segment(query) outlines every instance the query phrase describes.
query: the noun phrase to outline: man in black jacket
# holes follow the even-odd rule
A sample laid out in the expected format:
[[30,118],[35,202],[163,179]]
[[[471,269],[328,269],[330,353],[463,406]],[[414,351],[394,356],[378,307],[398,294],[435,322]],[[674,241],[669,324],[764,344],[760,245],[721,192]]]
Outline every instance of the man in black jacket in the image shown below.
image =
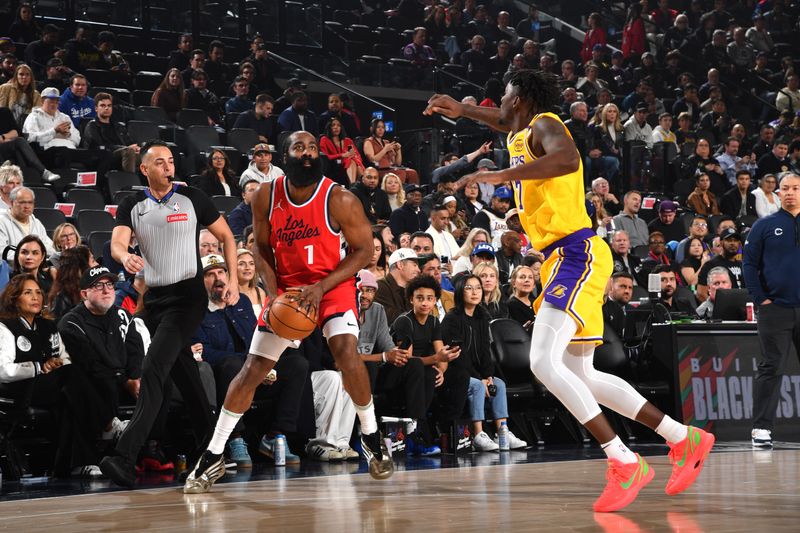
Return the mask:
[[393,235],[398,238],[403,233],[413,233],[419,231],[425,231],[429,224],[428,218],[420,206],[422,202],[422,189],[417,185],[413,184],[405,185],[406,198],[406,202],[399,208],[393,211],[389,218],[389,226]]
[[[95,266],[86,271],[80,280],[81,296],[83,301],[65,315],[58,324],[58,329],[67,350],[71,354],[72,362],[82,368],[104,400],[108,402],[116,413],[121,399],[133,401],[138,397],[144,352],[143,340],[137,330],[132,317],[126,310],[114,305],[115,297],[114,284],[117,277],[105,267]],[[109,433],[119,434],[126,425],[115,418],[106,429],[104,437],[110,437]]]
[[720,205],[722,213],[736,219],[742,216],[757,216],[755,202],[755,196],[750,194],[751,176],[747,170],[740,170],[736,172],[736,186],[731,189],[722,196]]
[[632,298],[633,293],[634,279],[628,272],[615,272],[611,278],[611,288],[607,298],[602,308],[604,323],[615,331],[620,339],[625,338],[625,319],[628,308],[628,304]]
[[207,89],[208,79],[207,74],[201,69],[196,69],[191,75],[191,82],[192,88],[186,91],[186,109],[199,109],[204,111],[208,117],[209,125],[221,124],[221,104],[216,95]]
[[130,173],[135,173],[137,165],[137,156],[139,152],[139,146],[131,140],[126,128],[122,123],[111,121],[113,106],[113,98],[109,93],[100,92],[94,96],[96,117],[87,125],[82,138],[81,147],[86,149],[104,152],[108,155],[101,159],[98,168],[98,186],[109,201],[110,198],[105,174],[110,170],[123,170]]
[[499,272],[500,283],[504,284],[509,282],[511,273],[517,266],[521,265],[523,261],[523,257],[521,253],[521,245],[522,243],[520,235],[515,231],[506,231],[500,238],[501,247],[496,254],[496,258]]
[[381,223],[388,221],[392,212],[386,192],[378,187],[380,177],[377,169],[373,167],[367,167],[359,182],[355,183],[351,188],[351,190],[361,202],[364,208],[365,214],[372,224]]
[[767,174],[772,174],[777,175],[781,173],[789,171],[791,167],[791,161],[788,156],[788,141],[785,139],[777,139],[774,143],[770,151],[761,156],[758,160],[758,170],[759,178]]

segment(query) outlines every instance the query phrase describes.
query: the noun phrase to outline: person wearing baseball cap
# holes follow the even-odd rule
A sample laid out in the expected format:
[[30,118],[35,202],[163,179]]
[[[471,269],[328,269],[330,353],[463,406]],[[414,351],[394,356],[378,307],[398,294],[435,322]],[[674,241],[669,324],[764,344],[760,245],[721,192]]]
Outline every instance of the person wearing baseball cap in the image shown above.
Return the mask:
[[696,296],[701,303],[706,300],[708,296],[708,272],[715,267],[723,267],[728,269],[733,288],[745,288],[742,261],[735,258],[739,255],[742,242],[741,234],[733,227],[727,227],[719,233],[720,243],[722,249],[722,253],[714,257],[703,265],[698,273],[697,291]]
[[252,160],[245,171],[242,174],[239,181],[240,186],[244,191],[244,185],[249,181],[256,181],[259,183],[270,183],[280,176],[284,175],[284,171],[278,167],[272,164],[272,147],[265,143],[259,143],[254,146]]
[[378,281],[378,286],[375,301],[383,306],[389,323],[393,323],[399,315],[410,310],[411,305],[405,294],[405,288],[420,272],[417,254],[411,248],[400,248],[391,254],[388,261],[389,271],[388,275]]
[[647,117],[649,113],[649,107],[646,102],[641,101],[635,106],[633,115],[624,123],[625,141],[641,141],[645,143],[648,149],[652,148],[653,142],[652,136],[653,132],[652,128],[647,122]]
[[[496,188],[492,195],[490,204],[474,216],[472,223],[472,228],[481,228],[487,231],[491,235],[492,245],[499,249],[500,246],[500,239],[503,233],[509,229],[507,223],[507,214],[510,209],[514,199],[514,194],[510,188],[504,186]],[[484,161],[488,161],[494,165],[490,160],[482,160],[480,164]]]
[[648,223],[648,231],[651,233],[655,231],[661,232],[667,242],[675,241],[679,242],[685,238],[686,234],[681,221],[677,216],[678,204],[671,200],[665,199],[660,202],[657,212],[659,216]]
[[[133,321],[133,316],[120,306],[115,305],[115,284],[118,276],[105,267],[95,266],[86,269],[79,282],[81,302],[66,313],[59,322],[58,330],[67,352],[80,356],[81,365],[90,384],[99,391],[103,391],[102,398],[108,418],[102,421],[104,425],[102,433],[103,441],[117,438],[127,426],[128,422],[122,422],[115,416],[121,398],[138,397],[143,362],[145,353],[142,339]],[[82,468],[81,475],[89,477],[100,476],[99,467]]]

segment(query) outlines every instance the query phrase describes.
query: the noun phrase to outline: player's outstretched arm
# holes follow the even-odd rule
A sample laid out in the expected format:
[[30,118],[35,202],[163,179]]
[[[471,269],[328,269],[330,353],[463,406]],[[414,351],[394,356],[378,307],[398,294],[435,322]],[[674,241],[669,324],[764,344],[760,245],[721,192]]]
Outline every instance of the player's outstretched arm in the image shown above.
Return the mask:
[[549,179],[575,172],[580,166],[580,156],[573,141],[566,132],[564,126],[556,120],[547,117],[543,117],[534,123],[532,136],[528,137],[529,147],[532,153],[537,154],[536,147],[530,144],[537,142],[541,146],[540,155],[534,160],[521,165],[497,171],[480,171],[463,177],[457,182],[456,187],[461,188],[472,182],[500,184],[509,181],[515,181],[541,179]]
[[454,119],[461,117],[465,117],[485,124],[496,130],[503,132],[509,132],[509,126],[500,123],[500,112],[499,108],[492,108],[460,103],[448,95],[435,94],[429,99],[427,107],[423,112],[424,115],[431,115],[435,113],[441,114],[449,118]]
[[337,187],[331,192],[330,203],[330,211],[332,222],[340,228],[349,248],[348,252],[345,258],[329,275],[322,279],[320,283],[325,293],[343,282],[354,277],[358,271],[366,267],[371,257],[372,239],[372,233],[370,224],[364,212],[363,206],[356,196],[344,188]]
[[254,255],[256,268],[262,280],[270,302],[278,296],[277,289],[277,280],[274,268],[275,263],[272,249],[269,240],[271,228],[268,216],[268,211],[270,207],[271,183],[262,183],[256,191],[252,204],[254,241],[255,251]]

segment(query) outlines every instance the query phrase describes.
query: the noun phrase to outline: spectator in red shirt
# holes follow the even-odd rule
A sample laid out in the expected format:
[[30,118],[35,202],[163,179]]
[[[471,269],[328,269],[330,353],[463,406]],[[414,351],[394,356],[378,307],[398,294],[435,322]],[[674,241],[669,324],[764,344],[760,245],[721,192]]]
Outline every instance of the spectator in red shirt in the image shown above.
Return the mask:
[[630,7],[623,31],[622,44],[622,52],[625,59],[630,61],[633,57],[637,61],[646,50],[646,37],[643,18],[642,20],[642,8],[641,4],[635,3]]
[[588,18],[588,28],[585,35],[581,51],[581,59],[584,64],[592,60],[592,51],[595,45],[599,44],[603,45],[607,45],[607,36],[605,31],[601,24],[601,17],[599,13],[592,13]]

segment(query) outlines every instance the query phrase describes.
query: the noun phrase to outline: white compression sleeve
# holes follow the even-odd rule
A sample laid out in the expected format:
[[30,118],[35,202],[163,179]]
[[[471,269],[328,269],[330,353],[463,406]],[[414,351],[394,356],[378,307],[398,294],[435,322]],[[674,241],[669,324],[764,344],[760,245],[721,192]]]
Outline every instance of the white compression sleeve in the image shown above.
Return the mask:
[[565,365],[586,384],[595,399],[601,404],[634,421],[636,416],[647,400],[636,391],[629,383],[617,376],[596,370],[593,364],[594,344],[569,344],[564,360]]
[[580,423],[584,424],[600,414],[601,410],[590,389],[581,379],[564,364],[564,360],[567,348],[577,329],[577,325],[567,313],[547,302],[543,302],[534,322],[530,359],[531,369],[534,374],[547,388],[552,394],[558,398]]

